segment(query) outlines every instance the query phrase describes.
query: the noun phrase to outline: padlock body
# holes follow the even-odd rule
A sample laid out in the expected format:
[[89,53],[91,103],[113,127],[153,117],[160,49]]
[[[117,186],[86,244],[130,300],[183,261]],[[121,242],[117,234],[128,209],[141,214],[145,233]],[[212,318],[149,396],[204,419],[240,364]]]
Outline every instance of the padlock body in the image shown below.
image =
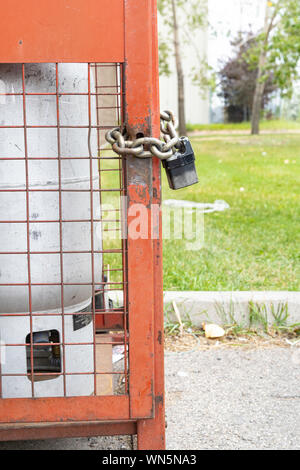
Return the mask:
[[163,165],[166,171],[167,176],[169,185],[171,189],[176,190],[198,183],[198,178],[195,165],[195,156],[190,142],[187,137],[181,137],[181,141],[185,150],[183,153],[178,152],[174,154],[174,156],[167,160],[163,160]]

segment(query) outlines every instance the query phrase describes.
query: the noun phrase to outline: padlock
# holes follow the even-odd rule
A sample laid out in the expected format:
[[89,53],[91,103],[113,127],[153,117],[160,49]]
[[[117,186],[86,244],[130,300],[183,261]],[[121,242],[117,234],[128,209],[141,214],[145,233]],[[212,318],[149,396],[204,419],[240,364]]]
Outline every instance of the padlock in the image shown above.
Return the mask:
[[179,189],[198,183],[198,178],[195,165],[195,156],[190,142],[187,137],[181,137],[180,142],[182,151],[178,150],[173,156],[166,160],[162,161],[164,169],[165,168],[170,188],[175,190]]

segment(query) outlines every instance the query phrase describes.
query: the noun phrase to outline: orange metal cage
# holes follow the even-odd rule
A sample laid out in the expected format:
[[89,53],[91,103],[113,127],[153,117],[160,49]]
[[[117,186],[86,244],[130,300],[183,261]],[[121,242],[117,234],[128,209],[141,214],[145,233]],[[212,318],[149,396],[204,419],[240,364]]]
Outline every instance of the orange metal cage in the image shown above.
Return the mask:
[[[95,249],[95,224],[100,223],[103,235],[107,232],[121,232],[122,215],[120,204],[115,209],[107,210],[104,204],[100,214],[96,214],[94,207],[95,200],[98,196],[101,203],[113,193],[126,194],[123,169],[124,163],[119,157],[111,154],[110,148],[103,148],[103,136],[101,132],[121,122],[122,77],[120,64],[86,64],[86,92],[79,92],[72,89],[61,90],[62,86],[59,71],[61,64],[56,63],[52,65],[55,70],[55,92],[26,91],[26,69],[30,64],[20,64],[17,71],[22,91],[11,93],[3,93],[2,96],[15,100],[19,97],[19,105],[22,110],[22,124],[14,125],[6,123],[0,126],[0,130],[22,129],[24,133],[24,149],[14,148],[11,155],[0,156],[1,162],[15,162],[25,168],[25,184],[23,189],[18,188],[0,189],[0,193],[7,195],[24,194],[23,203],[27,218],[14,220],[0,220],[0,226],[4,232],[9,226],[8,235],[14,231],[13,227],[18,224],[18,236],[22,233],[19,227],[23,227],[26,240],[26,251],[22,251],[20,239],[14,247],[19,251],[0,251],[0,255],[13,255],[16,266],[22,266],[22,260],[26,255],[27,267],[27,282],[0,283],[0,292],[6,288],[14,288],[14,295],[23,287],[28,289],[27,301],[23,307],[29,313],[1,313],[2,317],[16,317],[20,320],[28,316],[30,320],[30,337],[28,342],[30,351],[30,372],[23,374],[10,371],[1,373],[0,388],[0,397],[4,398],[1,385],[6,380],[27,375],[31,382],[31,397],[35,398],[35,380],[62,376],[63,381],[61,395],[67,396],[67,380],[69,375],[93,375],[94,385],[92,394],[97,395],[97,375],[124,375],[125,384],[124,395],[128,392],[127,337],[126,275],[126,240],[121,239],[118,248],[105,247],[105,239],[100,250]],[[112,329],[114,321],[107,318],[118,315],[120,328],[124,332],[121,343],[115,343],[124,345],[124,370],[117,372],[112,370],[105,372],[96,367],[96,353],[100,344],[110,344],[106,337],[104,343],[94,333],[92,343],[71,342],[65,338],[65,317],[72,316],[76,325],[76,320],[86,322],[93,318],[94,332],[108,323]],[[61,342],[41,343],[33,346],[33,329],[32,321],[34,317],[41,317],[57,316],[62,321],[62,333]],[[93,371],[67,372],[65,349],[72,346],[89,346],[94,345],[94,358]],[[86,125],[61,125],[61,111],[63,100],[67,97],[79,97],[87,100]],[[34,351],[47,347],[62,347],[63,366],[60,371],[50,372],[35,372]],[[63,184],[63,161],[75,161],[82,160],[86,162],[89,183],[88,188],[71,188]],[[56,109],[56,118],[54,123],[29,123],[30,97],[45,99],[46,95],[54,100]],[[89,280],[67,282],[64,278],[64,258],[70,255],[75,255],[86,258],[90,265],[90,273]],[[64,305],[65,292],[69,287],[90,286],[91,306],[83,311],[66,312]],[[35,251],[31,242],[41,234],[40,227],[45,224],[57,225],[58,251]],[[69,128],[74,132],[85,132],[80,137],[86,141],[86,156],[72,153],[67,156],[63,153],[61,142],[61,132]],[[40,197],[40,193],[54,195],[58,200],[57,218],[48,219],[36,213],[32,213],[31,204],[34,196]],[[60,311],[42,313],[37,309],[39,292],[34,292],[37,287],[49,288],[58,287],[60,298]],[[60,275],[56,282],[48,282],[41,283],[32,271],[32,260],[38,256],[43,269],[47,269],[45,261],[54,256],[58,261]],[[38,163],[47,170],[49,164],[56,167],[57,179],[57,187],[33,185],[30,162]],[[28,141],[30,131],[37,133],[35,139],[43,139],[45,130],[54,130],[57,148],[56,155],[35,155],[33,142]],[[77,194],[76,203],[80,204],[86,192],[89,199],[89,214],[84,218],[71,218],[64,214],[64,196],[71,197]],[[77,249],[65,250],[64,243],[70,227],[76,224],[87,227],[90,233],[90,246],[83,246],[74,239]],[[112,274],[121,273],[121,280],[104,282],[104,275],[97,279],[95,273],[95,265],[101,256],[109,259],[113,255],[120,259],[114,260],[117,267],[112,268]],[[113,309],[104,308],[104,302],[97,302],[98,296],[103,296],[105,286],[110,292],[123,290],[125,306]],[[111,122],[103,126],[101,118],[103,108],[101,101],[102,97],[110,98],[110,106],[105,106],[106,111],[112,110]],[[97,154],[93,156],[90,147],[90,138],[93,131],[97,133],[98,149]],[[103,69],[112,70],[113,83],[109,85],[102,85]],[[95,107],[98,112],[98,124],[92,125],[91,110],[93,97]],[[113,188],[105,182],[103,176],[107,172],[115,173]],[[11,348],[24,348],[27,344],[15,343],[5,343],[8,357]],[[94,160],[98,163],[99,187],[94,186],[95,172],[92,164]],[[91,74],[95,75],[94,93],[91,88]],[[22,150],[21,155],[15,156],[18,150]],[[9,202],[14,202],[10,196]],[[101,274],[106,273],[104,268]],[[108,87],[110,92],[105,92]]]
[[[139,449],[164,449],[164,399],[161,228],[160,212],[151,215],[151,205],[161,203],[160,162],[156,159],[139,160],[129,156],[121,159],[105,146],[104,131],[118,124],[126,125],[126,129],[133,138],[138,134],[159,136],[159,121],[156,4],[156,0],[85,0],[43,1],[29,0],[21,3],[13,1],[3,6],[1,19],[0,64],[19,64],[20,89],[0,94],[20,99],[22,123],[2,123],[0,129],[19,129],[24,133],[23,157],[0,154],[0,164],[6,161],[23,161],[25,176],[25,189],[0,189],[0,194],[15,194],[23,192],[25,196],[25,219],[1,220],[2,227],[14,224],[23,225],[26,235],[26,246],[0,252],[0,256],[13,255],[27,258],[27,277],[25,281],[0,284],[0,289],[28,289],[28,305],[23,312],[3,314],[29,318],[30,330],[26,342],[5,344],[7,348],[26,347],[28,352],[28,369],[26,373],[31,389],[28,398],[7,398],[2,395],[1,383],[9,377],[17,379],[22,374],[0,370],[0,440],[15,439],[110,434],[137,434]],[[56,288],[60,291],[61,309],[55,312],[62,322],[61,338],[35,345],[33,341],[34,317],[43,317],[44,313],[34,309],[36,287]],[[147,239],[131,239],[124,236],[113,242],[105,237],[105,232],[123,233],[131,220],[130,209],[135,204],[142,204],[160,236],[155,239],[151,238],[151,222]],[[52,63],[55,70],[55,82],[52,90],[26,90],[26,69],[33,63]],[[89,167],[89,187],[85,189],[64,188],[62,175],[64,160],[83,159]],[[84,63],[86,67],[86,91],[64,89],[60,81],[60,63]],[[86,123],[65,126],[62,119],[61,102],[67,96],[76,96],[88,101]],[[30,163],[33,159],[46,167],[49,162],[56,165],[58,178],[57,187],[44,189],[31,187]],[[57,256],[60,279],[43,283],[32,277],[31,262],[33,256]],[[29,100],[43,96],[55,101],[56,112],[55,121],[50,123],[30,123],[28,115]],[[58,217],[33,218],[30,210],[31,196],[44,192],[56,193],[58,198]],[[73,321],[80,315],[81,319],[91,319],[94,331],[92,342],[71,342],[65,337],[64,328],[66,318],[72,315]],[[38,232],[38,224],[53,224],[57,226],[59,250],[34,251],[31,244],[33,228]],[[90,258],[90,278],[70,283],[64,278],[65,256],[73,253]],[[93,370],[67,371],[65,360],[68,348],[83,347],[93,346]],[[68,287],[79,285],[90,289],[92,302],[84,312],[65,312],[64,299]],[[35,352],[42,347],[61,348],[61,369],[54,372],[36,372],[35,367]],[[32,131],[40,132],[47,130],[55,133],[56,155],[32,155],[28,136]],[[74,157],[62,154],[61,135],[66,127],[86,135],[86,154]],[[63,243],[67,224],[87,224],[90,235],[89,246],[66,249]],[[89,214],[85,217],[66,218],[64,211],[64,194],[73,194],[75,204],[85,197],[89,197]],[[123,346],[124,359],[121,367],[108,369],[98,362],[97,353],[102,354],[105,347]],[[45,380],[55,376],[62,376],[62,390],[58,396],[36,396],[35,384],[40,375]],[[93,396],[68,396],[69,377],[81,375],[93,380]],[[104,305],[103,299],[108,291],[124,292],[121,305]],[[95,248],[95,225],[100,221],[102,228],[102,248]],[[111,394],[99,393],[104,376],[114,383]],[[98,150],[95,156],[90,147],[91,133],[97,133]],[[100,278],[94,272],[100,255],[104,259]],[[103,209],[99,215],[95,209],[95,198],[100,198]],[[108,82],[100,82],[108,69],[113,71]],[[117,204],[113,209],[105,209],[105,203],[113,199]],[[113,119],[103,122],[102,116],[108,109]],[[94,162],[96,160],[98,181],[95,186]],[[93,124],[92,113],[95,107],[98,121]],[[127,205],[123,205],[121,196],[127,197]]]

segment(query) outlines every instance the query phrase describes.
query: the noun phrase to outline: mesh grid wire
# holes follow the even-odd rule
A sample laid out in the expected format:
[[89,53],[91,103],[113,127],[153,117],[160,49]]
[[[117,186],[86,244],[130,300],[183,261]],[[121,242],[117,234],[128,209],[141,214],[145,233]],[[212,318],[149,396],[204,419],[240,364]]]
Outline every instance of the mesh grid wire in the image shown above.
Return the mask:
[[[126,240],[121,236],[124,222],[123,199],[126,195],[125,164],[105,143],[105,131],[122,123],[123,90],[122,85],[122,64],[0,64],[0,251],[0,336],[1,343],[0,398],[116,394],[128,394],[128,364]],[[112,351],[118,351],[120,360],[111,361]]]

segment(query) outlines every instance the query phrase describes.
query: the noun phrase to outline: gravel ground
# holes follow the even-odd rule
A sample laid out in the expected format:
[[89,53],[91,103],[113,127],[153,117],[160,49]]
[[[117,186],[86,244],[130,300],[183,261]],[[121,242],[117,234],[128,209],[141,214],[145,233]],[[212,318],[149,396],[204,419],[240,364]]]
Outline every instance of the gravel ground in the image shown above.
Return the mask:
[[292,354],[291,349],[277,348],[256,350],[240,351],[231,349],[225,350],[213,350],[180,354],[172,353],[167,355],[167,395],[168,449],[300,449],[300,366],[299,355]]
[[[300,349],[274,347],[267,349],[253,349],[247,350],[223,349],[178,353],[166,352],[166,383],[167,433],[167,449],[184,449],[300,449]],[[6,442],[0,443],[0,450],[9,449],[88,449],[94,450],[107,449],[130,449],[131,441],[129,437],[111,438],[67,439],[62,440]]]

